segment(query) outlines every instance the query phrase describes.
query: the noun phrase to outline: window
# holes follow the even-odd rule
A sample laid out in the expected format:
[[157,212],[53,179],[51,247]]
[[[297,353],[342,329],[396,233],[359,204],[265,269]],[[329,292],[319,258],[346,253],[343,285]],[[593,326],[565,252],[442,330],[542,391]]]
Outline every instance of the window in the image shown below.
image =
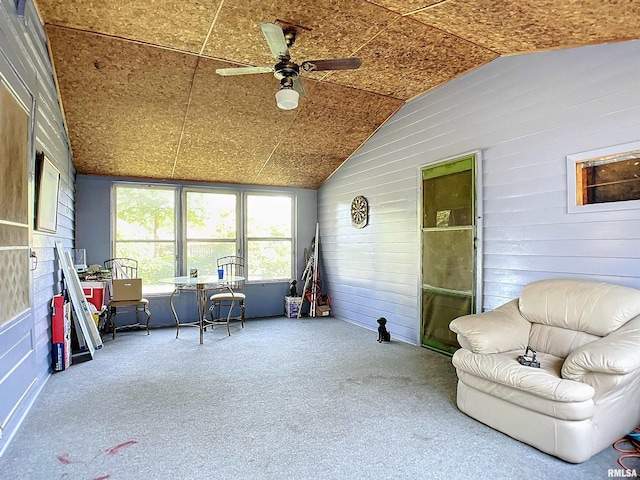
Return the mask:
[[201,274],[215,275],[217,268],[216,261],[219,257],[236,254],[237,236],[237,194],[215,193],[203,191],[186,191],[186,205],[186,271],[196,267]]
[[292,275],[292,255],[293,251],[292,224],[292,211],[293,201],[291,196],[284,196],[248,194],[246,198],[247,251],[248,275],[248,280],[265,280],[290,279]]
[[578,205],[633,200],[640,200],[640,150],[610,157],[602,157],[577,163],[576,168],[577,184],[578,190],[577,201]]
[[569,190],[568,206],[570,212],[635,208],[640,207],[640,142],[637,142],[568,156],[567,161],[569,183]]
[[247,259],[247,281],[287,281],[294,277],[293,264],[293,218],[294,196],[265,193],[244,193],[242,189],[232,190],[217,190],[180,186],[119,184],[114,185],[114,257],[129,257],[137,260],[145,294],[166,293],[174,287],[164,279],[187,274],[191,268],[198,269],[199,275],[215,275],[217,270],[216,260],[223,256],[237,254]]
[[160,282],[161,279],[175,276],[176,264],[176,222],[175,218],[176,198],[176,188],[147,187],[115,185],[115,234],[114,257],[126,257],[138,260],[139,268],[138,274],[143,280],[145,293],[164,291],[168,288]]
[[21,16],[25,16],[25,12],[27,0],[15,0],[16,10],[17,15]]

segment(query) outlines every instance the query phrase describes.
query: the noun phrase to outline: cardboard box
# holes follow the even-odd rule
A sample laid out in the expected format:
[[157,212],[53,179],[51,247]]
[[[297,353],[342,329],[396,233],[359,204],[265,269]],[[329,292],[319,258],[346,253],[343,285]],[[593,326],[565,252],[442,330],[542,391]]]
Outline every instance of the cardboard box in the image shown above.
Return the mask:
[[52,316],[52,366],[54,371],[60,371],[68,369],[71,364],[71,344],[70,337],[71,333],[70,316],[70,310],[68,301],[65,304],[63,295],[57,295],[53,297],[52,304],[53,311]]
[[301,307],[302,303],[302,297],[297,297],[285,296],[285,315],[289,318],[298,318],[298,313]]
[[142,278],[132,278],[130,279],[112,279],[112,300],[117,301],[133,301],[142,299]]
[[330,314],[330,307],[327,305],[317,305],[316,308],[316,316],[329,316]]

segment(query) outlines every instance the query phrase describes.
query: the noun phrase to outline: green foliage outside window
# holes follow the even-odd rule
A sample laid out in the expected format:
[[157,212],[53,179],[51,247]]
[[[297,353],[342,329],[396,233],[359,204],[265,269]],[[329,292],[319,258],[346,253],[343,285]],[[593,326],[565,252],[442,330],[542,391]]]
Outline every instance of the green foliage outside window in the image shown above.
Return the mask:
[[[236,254],[243,243],[239,242],[237,230],[238,220],[237,215],[238,193],[188,190],[185,196],[184,217],[184,230],[176,224],[179,188],[116,185],[115,256],[134,258],[139,261],[139,274],[147,291],[154,286],[166,285],[161,280],[175,276],[178,256],[176,232],[185,231],[184,243],[187,257],[182,259],[184,274],[192,268],[197,268],[200,275],[215,275],[217,270],[216,261],[219,257]],[[292,277],[293,239],[292,211],[293,197],[285,195],[267,195],[247,194],[246,199],[246,254],[248,266],[247,280],[288,280]]]
[[139,261],[139,277],[143,278],[143,285],[148,286],[159,285],[161,279],[175,276],[175,197],[176,193],[175,189],[140,187],[118,186],[116,190],[116,221],[115,226],[116,240],[114,256],[133,258]]
[[264,280],[289,279],[292,274],[292,197],[288,196],[266,195],[256,195],[252,194],[247,196],[247,218],[248,280]]

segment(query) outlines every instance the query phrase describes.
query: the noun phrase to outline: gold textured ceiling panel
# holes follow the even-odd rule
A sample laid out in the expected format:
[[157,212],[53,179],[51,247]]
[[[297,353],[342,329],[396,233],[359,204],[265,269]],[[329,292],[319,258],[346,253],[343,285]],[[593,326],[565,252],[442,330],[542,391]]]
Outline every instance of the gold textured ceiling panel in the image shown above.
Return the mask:
[[429,1],[425,0],[375,0],[371,2],[384,7],[392,11],[402,14],[406,14],[410,12],[413,12],[422,8],[428,7],[448,0],[433,0]]
[[297,63],[307,60],[348,57],[357,49],[389,24],[398,15],[374,4],[361,0],[316,0],[312,2],[303,0],[273,0],[269,1],[238,0],[224,4],[204,53],[219,58],[223,58],[253,65],[273,65],[275,61],[271,54],[260,29],[261,22],[277,22],[282,26],[289,24],[298,25],[296,41],[290,49],[291,58]]
[[48,23],[140,41],[199,53],[219,5],[219,0],[178,1],[164,0],[133,2],[118,0],[36,0],[44,21]]
[[49,27],[46,30],[54,57],[63,105],[68,123],[75,166],[79,173],[154,178],[168,178],[171,174],[189,95],[190,85],[197,57],[176,52],[63,28]]
[[358,56],[362,58],[363,64],[360,69],[332,73],[327,77],[329,81],[335,81],[341,84],[406,100],[410,99],[462,74],[497,58],[496,53],[407,17],[403,17],[391,25],[358,52]]
[[454,34],[502,54],[511,54],[536,50],[557,48],[637,38],[640,27],[640,2],[625,0],[569,0],[560,2],[556,0],[450,0],[415,14],[415,18],[426,23]]
[[[182,3],[171,0],[124,2],[119,0],[35,0],[50,39],[75,165],[79,173],[158,179],[162,178],[317,188],[404,102],[505,54],[640,38],[640,0],[619,0],[421,0],[198,0]],[[213,70],[240,64],[272,66],[276,63],[259,28],[262,21],[296,25],[298,37],[291,49],[292,60],[299,64],[306,60],[355,56],[363,59],[361,69],[332,72],[301,73],[308,93],[295,111],[276,110],[274,98],[279,83],[271,73],[220,78]]]
[[264,184],[285,185],[316,189],[356,150],[375,132],[377,128],[405,103],[397,99],[326,83],[315,83],[311,86],[306,105],[298,111],[295,121],[258,177],[256,183]]
[[[296,115],[296,111],[285,111],[277,108],[275,98],[279,83],[271,74],[222,77],[215,74],[215,68],[229,67],[228,63],[207,59],[201,59],[198,67],[181,145],[174,175],[176,179],[252,184],[262,165],[286,132]],[[305,104],[302,98],[299,109]]]

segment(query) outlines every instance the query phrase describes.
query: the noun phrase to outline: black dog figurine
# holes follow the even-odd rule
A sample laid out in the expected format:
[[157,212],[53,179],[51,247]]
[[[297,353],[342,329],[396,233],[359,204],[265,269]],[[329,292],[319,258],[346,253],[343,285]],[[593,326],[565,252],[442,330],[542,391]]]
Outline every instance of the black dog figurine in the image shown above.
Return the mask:
[[378,330],[378,340],[376,340],[380,343],[384,341],[385,342],[389,342],[391,341],[390,337],[390,333],[386,328],[387,319],[383,317],[381,317],[376,321],[379,325]]

